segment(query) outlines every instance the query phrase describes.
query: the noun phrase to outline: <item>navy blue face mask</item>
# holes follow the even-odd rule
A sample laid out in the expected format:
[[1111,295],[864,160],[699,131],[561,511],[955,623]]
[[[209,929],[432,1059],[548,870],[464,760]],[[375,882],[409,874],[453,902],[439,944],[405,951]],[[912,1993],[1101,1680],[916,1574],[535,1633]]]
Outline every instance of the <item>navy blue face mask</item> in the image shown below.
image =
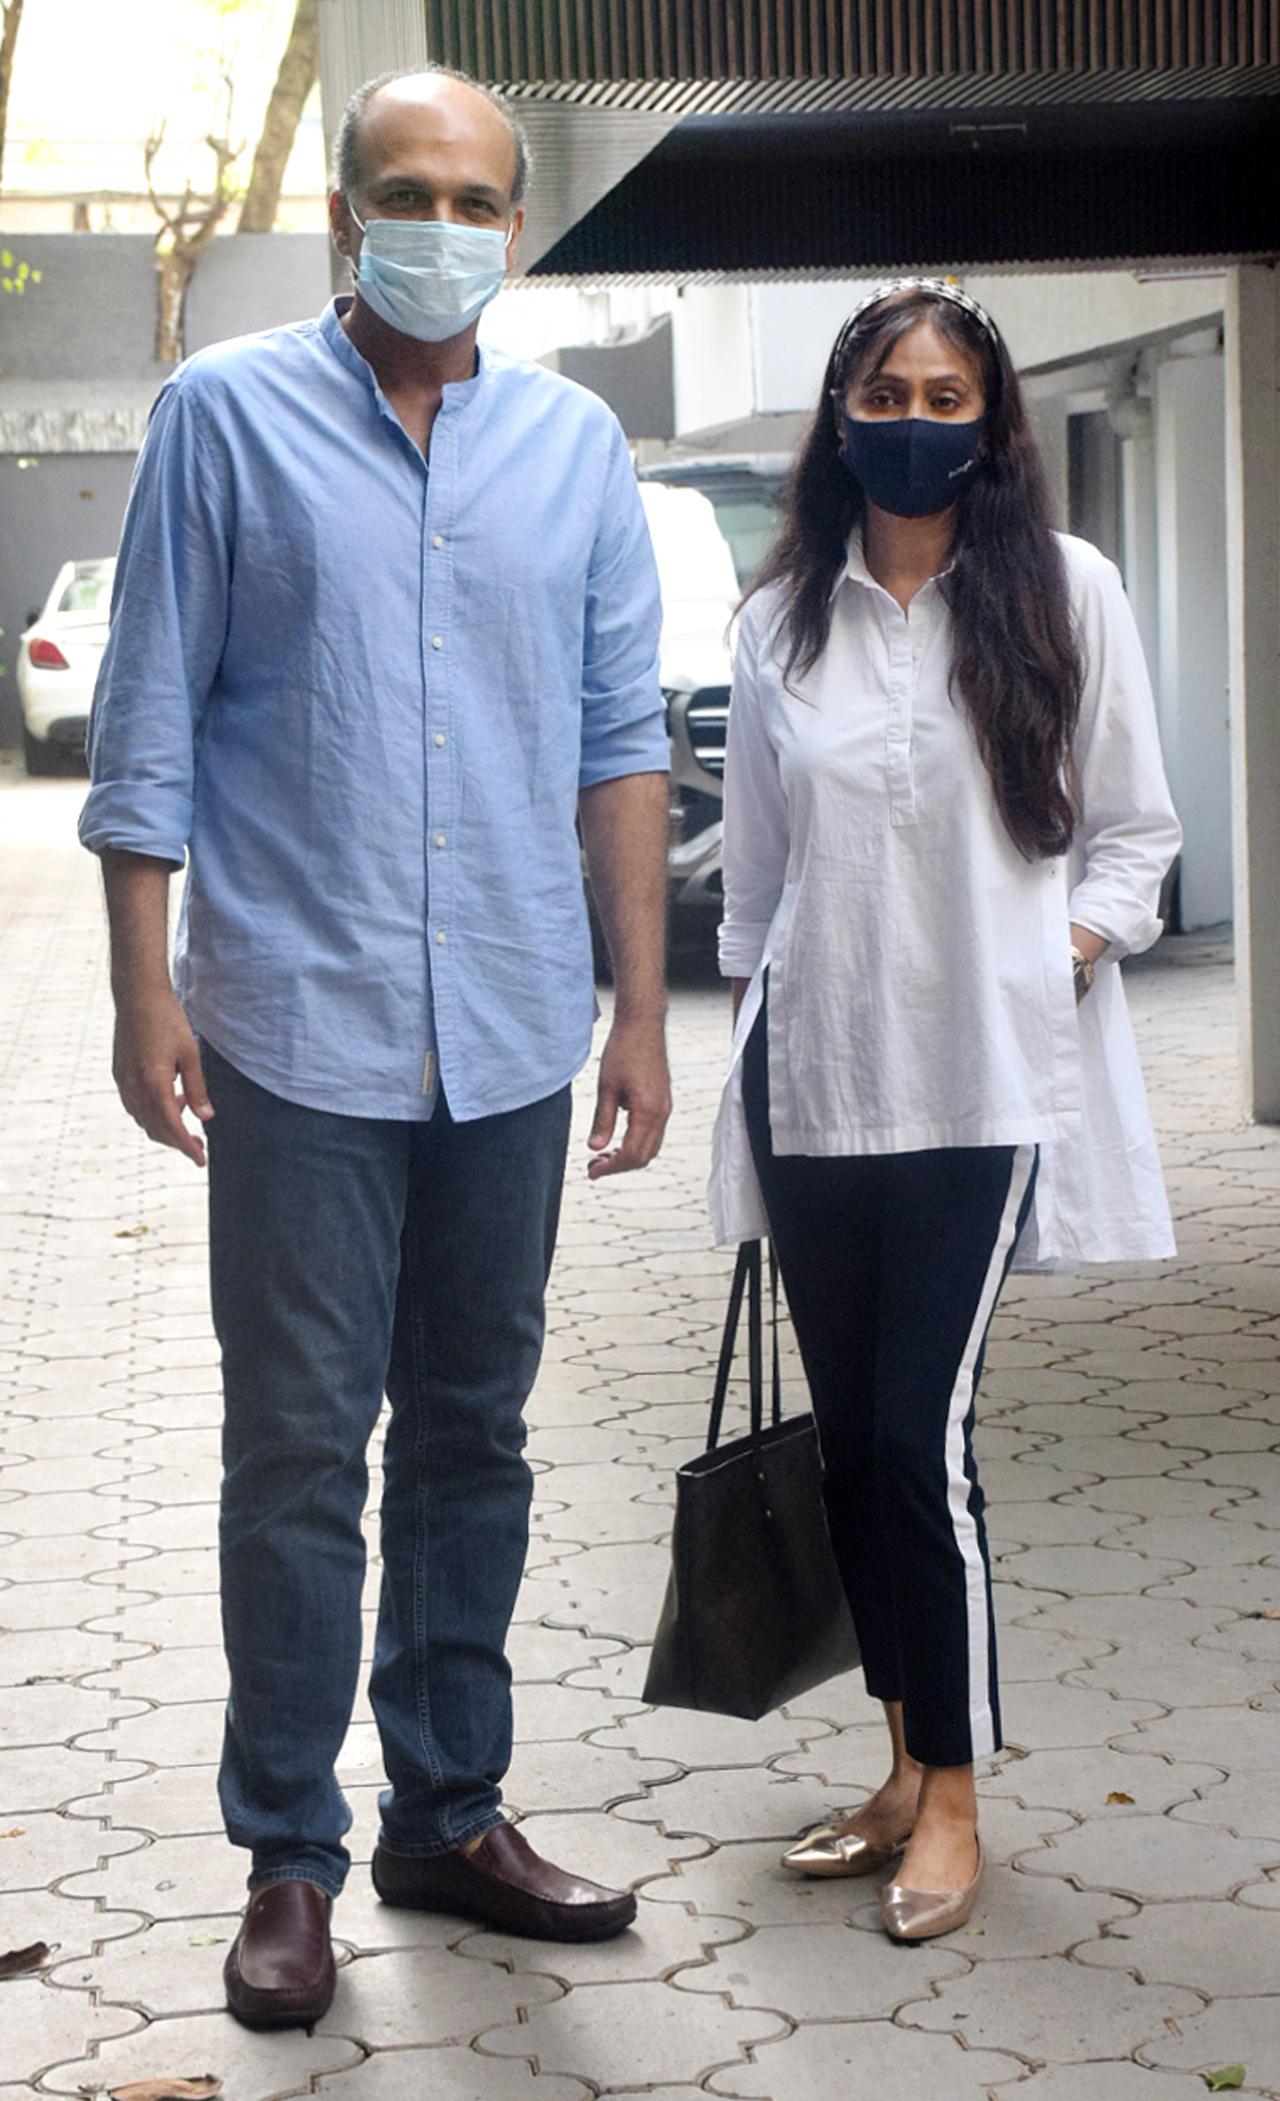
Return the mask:
[[843,433],[839,456],[873,503],[886,512],[903,517],[935,516],[954,504],[969,484],[977,464],[986,420],[984,415],[963,423],[917,418],[855,419],[839,404]]

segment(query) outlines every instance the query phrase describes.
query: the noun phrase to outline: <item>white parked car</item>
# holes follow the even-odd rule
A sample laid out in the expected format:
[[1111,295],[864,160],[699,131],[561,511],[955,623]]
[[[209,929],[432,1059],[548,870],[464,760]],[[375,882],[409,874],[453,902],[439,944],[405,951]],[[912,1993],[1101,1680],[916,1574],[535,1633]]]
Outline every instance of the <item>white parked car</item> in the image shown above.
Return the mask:
[[24,752],[28,774],[55,772],[63,756],[83,753],[91,698],[106,642],[115,557],[67,561],[58,572],[43,608],[31,618],[19,641],[17,680],[23,723]]

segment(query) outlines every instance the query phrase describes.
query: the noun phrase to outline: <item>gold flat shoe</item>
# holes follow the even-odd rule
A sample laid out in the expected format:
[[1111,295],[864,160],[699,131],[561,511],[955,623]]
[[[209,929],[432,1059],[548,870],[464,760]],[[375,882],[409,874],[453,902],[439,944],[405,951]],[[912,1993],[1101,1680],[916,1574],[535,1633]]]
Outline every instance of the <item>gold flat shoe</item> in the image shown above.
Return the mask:
[[875,1844],[845,1826],[836,1825],[817,1828],[783,1855],[783,1865],[806,1875],[825,1877],[852,1877],[868,1875],[885,1869],[901,1856],[907,1843],[907,1837],[892,1845]]
[[972,1913],[983,1877],[985,1864],[981,1844],[979,1840],[977,1864],[972,1880],[962,1889],[940,1892],[917,1891],[894,1881],[882,1890],[880,1902],[883,1926],[892,1939],[905,1942],[921,1941],[951,1932],[966,1924]]

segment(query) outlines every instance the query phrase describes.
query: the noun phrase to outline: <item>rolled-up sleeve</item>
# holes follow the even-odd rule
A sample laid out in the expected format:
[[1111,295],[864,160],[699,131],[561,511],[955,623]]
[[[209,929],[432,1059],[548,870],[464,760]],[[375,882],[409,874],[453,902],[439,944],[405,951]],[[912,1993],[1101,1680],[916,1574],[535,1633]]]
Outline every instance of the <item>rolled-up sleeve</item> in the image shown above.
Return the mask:
[[1110,961],[1150,948],[1162,930],[1158,907],[1161,885],[1182,841],[1165,774],[1153,698],[1139,634],[1119,573],[1113,564],[1091,550],[1077,611],[1086,668],[1080,715],[1073,752],[1073,771],[1080,818],[1073,857],[1080,871],[1070,893],[1070,920],[1106,938]]
[[777,753],[764,722],[758,658],[761,599],[751,600],[740,621],[736,638],[725,761],[723,867],[725,910],[719,933],[719,969],[725,977],[750,978],[759,966],[783,887],[789,855],[788,813],[780,777]]
[[136,468],[123,530],[111,612],[110,633],[94,694],[89,727],[90,790],[78,825],[81,842],[93,852],[119,848],[181,865],[190,834],[196,739],[200,718],[217,672],[225,641],[230,580],[229,493],[209,438],[205,412],[186,374],[169,381],[155,404]]
[[636,477],[620,426],[614,422],[602,489],[600,516],[588,573],[585,608],[580,785],[584,787],[636,772],[667,772],[671,758],[657,664],[662,612],[657,571]]

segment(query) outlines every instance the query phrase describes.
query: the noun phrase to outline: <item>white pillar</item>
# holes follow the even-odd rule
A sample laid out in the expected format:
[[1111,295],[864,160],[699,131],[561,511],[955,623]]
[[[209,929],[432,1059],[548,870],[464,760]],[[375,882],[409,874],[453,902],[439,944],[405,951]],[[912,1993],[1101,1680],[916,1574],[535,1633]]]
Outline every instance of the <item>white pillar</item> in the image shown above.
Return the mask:
[[1180,886],[1183,930],[1219,925],[1232,917],[1231,768],[1229,732],[1222,361],[1218,356],[1175,356],[1162,361],[1156,373],[1157,550],[1159,585],[1157,696],[1167,767],[1184,830]]
[[1066,395],[1044,395],[1029,401],[1028,408],[1048,484],[1057,530],[1066,531],[1069,525],[1068,418]]
[[1131,415],[1124,439],[1122,458],[1122,512],[1123,568],[1126,589],[1135,614],[1153,683],[1158,680],[1159,598],[1156,474],[1154,420],[1148,403],[1140,403],[1147,415]]
[[1245,1112],[1262,1121],[1280,1122],[1280,283],[1275,266],[1248,264],[1229,270],[1226,303],[1226,450],[1232,759],[1235,842],[1235,949]]

